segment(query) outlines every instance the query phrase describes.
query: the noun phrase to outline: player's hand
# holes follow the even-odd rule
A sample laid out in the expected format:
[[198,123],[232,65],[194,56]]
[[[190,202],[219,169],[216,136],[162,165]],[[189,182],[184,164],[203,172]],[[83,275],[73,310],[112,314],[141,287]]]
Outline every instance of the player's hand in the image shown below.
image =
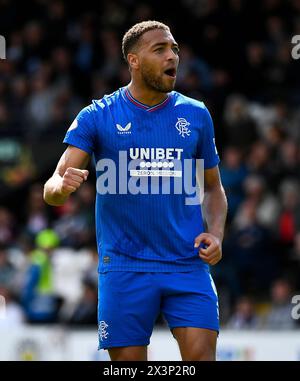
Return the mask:
[[199,255],[201,259],[205,262],[210,265],[214,265],[220,261],[222,257],[222,244],[219,238],[218,238],[212,234],[208,233],[203,233],[201,234],[195,238],[195,242],[194,247],[196,248],[200,247],[200,244],[203,243],[205,247],[206,248],[202,247],[199,249]]
[[64,196],[68,196],[79,188],[84,181],[86,181],[89,173],[88,170],[83,170],[75,168],[69,167],[65,172],[62,178],[60,189],[60,194]]

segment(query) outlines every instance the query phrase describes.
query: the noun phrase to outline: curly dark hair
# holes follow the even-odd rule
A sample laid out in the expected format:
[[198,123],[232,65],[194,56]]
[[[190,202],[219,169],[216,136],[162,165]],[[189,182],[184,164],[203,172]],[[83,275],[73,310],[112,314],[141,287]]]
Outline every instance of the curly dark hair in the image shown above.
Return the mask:
[[141,36],[148,31],[156,29],[162,29],[166,31],[170,32],[170,30],[168,26],[162,23],[157,21],[153,21],[149,20],[150,21],[145,21],[138,23],[133,26],[127,31],[123,37],[122,42],[122,50],[123,56],[126,62],[128,63],[127,59],[127,55],[137,44]]

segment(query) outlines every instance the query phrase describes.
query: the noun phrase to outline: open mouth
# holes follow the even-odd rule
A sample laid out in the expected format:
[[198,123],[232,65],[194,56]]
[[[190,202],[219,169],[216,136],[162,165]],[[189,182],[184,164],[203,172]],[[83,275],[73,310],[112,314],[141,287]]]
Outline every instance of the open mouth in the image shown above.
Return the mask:
[[167,69],[164,73],[169,76],[173,78],[177,77],[176,76],[176,69],[174,68],[169,68],[171,69]]

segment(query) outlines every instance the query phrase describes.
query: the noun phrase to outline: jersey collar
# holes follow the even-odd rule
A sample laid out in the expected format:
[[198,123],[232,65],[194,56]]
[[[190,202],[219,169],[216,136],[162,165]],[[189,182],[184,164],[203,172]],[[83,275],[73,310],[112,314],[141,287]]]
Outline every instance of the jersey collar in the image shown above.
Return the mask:
[[122,88],[122,93],[125,100],[130,102],[132,104],[138,108],[147,112],[153,112],[162,108],[166,106],[169,102],[171,98],[171,93],[169,94],[165,100],[153,106],[149,106],[142,103],[135,99],[131,94],[127,86]]

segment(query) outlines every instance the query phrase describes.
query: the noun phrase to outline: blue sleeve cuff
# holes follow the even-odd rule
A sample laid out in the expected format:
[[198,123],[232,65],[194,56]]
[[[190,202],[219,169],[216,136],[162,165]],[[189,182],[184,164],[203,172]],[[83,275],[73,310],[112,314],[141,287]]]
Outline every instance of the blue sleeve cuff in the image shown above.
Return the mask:
[[70,136],[66,136],[63,141],[63,143],[74,146],[84,151],[90,155],[92,155],[92,148],[88,146],[89,145],[83,143],[82,141],[78,141],[77,139],[74,139]]
[[204,158],[204,169],[210,169],[216,167],[220,162],[220,161],[219,157],[215,157],[217,158],[212,162],[207,163],[207,162]]

